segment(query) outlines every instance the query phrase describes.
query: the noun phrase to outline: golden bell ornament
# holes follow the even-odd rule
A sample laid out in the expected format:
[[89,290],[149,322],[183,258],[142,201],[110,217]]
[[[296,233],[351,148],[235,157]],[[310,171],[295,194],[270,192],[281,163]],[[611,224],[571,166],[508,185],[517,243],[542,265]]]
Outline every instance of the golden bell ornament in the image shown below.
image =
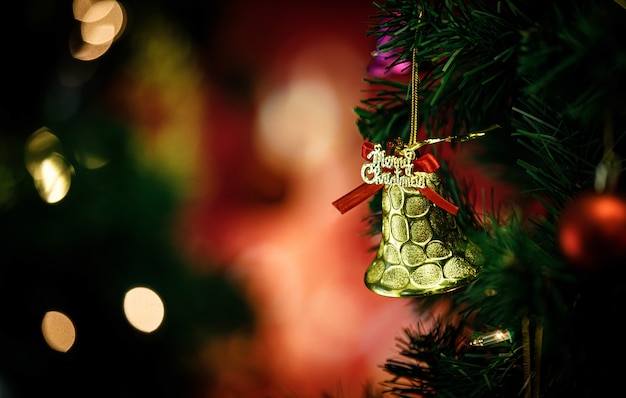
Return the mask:
[[415,298],[449,292],[466,285],[477,277],[482,259],[479,248],[470,242],[462,232],[456,221],[457,207],[446,200],[448,196],[436,172],[440,165],[430,153],[419,157],[417,152],[422,146],[445,142],[462,142],[482,136],[487,132],[500,127],[496,124],[484,130],[460,136],[438,137],[418,141],[418,99],[419,77],[416,58],[416,48],[412,52],[410,133],[408,145],[404,145],[398,138],[393,151],[390,143],[385,150],[381,145],[366,141],[362,147],[362,155],[367,161],[360,170],[364,183],[332,203],[343,214],[382,188],[382,233],[381,242],[375,258],[366,271],[364,278],[366,286],[377,294],[390,297]]
[[380,144],[365,142],[362,148],[362,156],[369,161],[363,164],[361,172],[364,183],[333,203],[338,210],[344,213],[382,188],[382,217],[381,242],[375,258],[366,271],[364,279],[366,286],[372,291],[383,296],[394,297],[415,298],[444,293],[460,288],[476,278],[482,263],[481,251],[476,245],[469,241],[456,222],[457,206],[447,200],[449,196],[436,172],[440,165],[432,154],[417,156],[415,149],[427,144],[450,141],[460,142],[482,136],[485,131],[458,136],[430,139],[407,146],[399,144],[394,151],[384,150]]
[[[459,227],[453,214],[436,205],[417,188],[397,185],[384,185],[382,193],[382,231],[381,242],[375,258],[366,271],[364,279],[366,286],[372,291],[380,295],[391,297],[421,297],[448,292],[466,285],[476,278],[480,265],[480,250],[466,239]],[[440,179],[435,173],[429,173],[426,183],[428,187],[441,196],[445,196]]]

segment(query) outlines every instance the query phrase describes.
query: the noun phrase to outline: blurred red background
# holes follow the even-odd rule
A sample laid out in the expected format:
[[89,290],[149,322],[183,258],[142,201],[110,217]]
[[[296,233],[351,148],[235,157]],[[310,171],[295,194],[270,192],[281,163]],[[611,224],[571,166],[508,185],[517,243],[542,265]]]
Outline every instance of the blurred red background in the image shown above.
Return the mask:
[[[151,161],[161,162],[180,181],[185,200],[181,210],[179,236],[182,250],[195,267],[224,263],[222,270],[240,282],[256,309],[258,324],[252,335],[242,332],[210,344],[199,356],[199,366],[218,377],[207,379],[207,397],[321,396],[322,391],[340,397],[362,397],[368,384],[376,391],[385,376],[380,366],[395,353],[395,339],[415,320],[407,301],[380,297],[366,289],[362,279],[379,239],[365,236],[367,208],[365,203],[342,216],[330,203],[360,184],[361,142],[353,110],[367,94],[364,79],[376,41],[365,34],[376,10],[368,1],[274,1],[258,2],[237,0],[224,5],[205,48],[199,48],[189,62],[182,63],[172,81],[147,81],[140,63],[117,83],[115,97],[135,126]],[[194,84],[184,89],[185,73]]]

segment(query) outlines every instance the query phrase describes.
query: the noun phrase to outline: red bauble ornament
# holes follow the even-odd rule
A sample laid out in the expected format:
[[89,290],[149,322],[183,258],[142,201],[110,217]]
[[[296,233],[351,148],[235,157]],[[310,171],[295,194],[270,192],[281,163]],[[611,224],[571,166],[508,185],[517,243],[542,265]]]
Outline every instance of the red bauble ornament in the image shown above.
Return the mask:
[[558,238],[562,252],[571,265],[586,270],[596,270],[626,262],[626,201],[611,194],[598,194],[586,193],[571,202],[562,212],[558,227]]

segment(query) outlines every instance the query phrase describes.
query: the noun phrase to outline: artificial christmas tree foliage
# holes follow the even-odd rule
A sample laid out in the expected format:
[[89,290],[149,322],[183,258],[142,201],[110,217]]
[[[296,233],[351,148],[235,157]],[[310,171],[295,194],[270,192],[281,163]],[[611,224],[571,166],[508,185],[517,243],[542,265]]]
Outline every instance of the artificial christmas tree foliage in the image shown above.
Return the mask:
[[[377,11],[368,33],[378,38],[370,69],[371,96],[355,109],[359,130],[364,140],[372,143],[406,142],[414,131],[414,88],[408,75],[412,55],[419,66],[420,140],[458,135],[496,124],[502,127],[476,141],[481,156],[470,159],[479,168],[464,167],[464,145],[433,145],[430,151],[442,165],[437,172],[448,196],[459,209],[453,218],[468,239],[479,248],[482,260],[479,273],[463,287],[441,294],[415,298],[410,302],[417,314],[430,313],[438,320],[428,329],[419,320],[398,339],[399,353],[382,366],[390,374],[384,390],[391,396],[500,397],[598,397],[617,391],[622,367],[614,360],[625,354],[621,343],[602,348],[585,333],[620,320],[624,303],[624,209],[623,162],[626,131],[626,44],[619,33],[626,20],[626,10],[622,2],[606,0],[544,3],[539,1],[398,1],[373,4]],[[389,242],[389,192],[375,192],[369,199],[368,233]],[[500,192],[512,189],[518,194],[503,201]],[[411,242],[396,232],[393,242]],[[412,221],[403,214],[399,224],[410,225]],[[390,184],[387,191],[404,189]]]

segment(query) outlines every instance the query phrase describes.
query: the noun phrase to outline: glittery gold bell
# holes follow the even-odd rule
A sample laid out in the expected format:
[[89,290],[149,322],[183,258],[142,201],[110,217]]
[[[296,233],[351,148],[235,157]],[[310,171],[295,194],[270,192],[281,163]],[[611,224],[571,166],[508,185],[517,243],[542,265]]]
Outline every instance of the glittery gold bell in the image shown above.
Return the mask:
[[468,240],[456,222],[457,207],[446,200],[448,196],[437,172],[439,165],[432,154],[418,155],[418,151],[421,147],[442,142],[462,142],[482,136],[488,131],[500,127],[494,125],[485,130],[460,136],[434,138],[418,141],[418,97],[419,78],[415,48],[412,53],[410,133],[408,146],[396,141],[395,149],[390,153],[379,144],[364,142],[361,155],[368,160],[361,169],[363,184],[332,203],[340,212],[344,213],[382,188],[382,237],[376,257],[366,271],[364,278],[366,286],[372,291],[383,296],[415,298],[448,292],[466,285],[477,277],[482,257],[479,248]]
[[[416,188],[397,185],[384,185],[382,193],[382,233],[381,242],[375,258],[365,273],[365,284],[369,289],[378,294],[391,297],[420,297],[448,292],[466,285],[476,278],[480,264],[480,250],[466,239],[459,227],[453,214],[436,205],[427,198]],[[444,198],[445,193],[438,175],[429,172],[426,185]]]

